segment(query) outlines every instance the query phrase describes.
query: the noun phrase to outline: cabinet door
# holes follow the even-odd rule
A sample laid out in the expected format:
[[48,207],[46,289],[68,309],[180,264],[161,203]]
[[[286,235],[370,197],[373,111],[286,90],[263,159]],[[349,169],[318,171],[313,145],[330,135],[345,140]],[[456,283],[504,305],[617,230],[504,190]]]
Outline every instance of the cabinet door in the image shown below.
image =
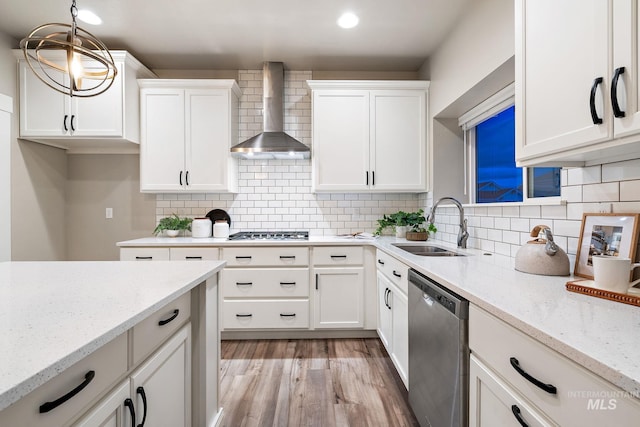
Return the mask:
[[131,376],[131,388],[130,392],[135,404],[137,424],[141,423],[146,413],[146,420],[145,425],[154,426],[162,426],[185,427],[191,425],[191,336],[190,325],[187,325],[177,333]]
[[[74,97],[71,102],[72,108],[71,115],[73,122],[69,124],[72,128],[72,135],[79,137],[85,136],[98,137],[115,137],[123,135],[123,83],[124,63],[117,63],[116,65],[118,72],[111,86],[108,90],[97,96],[85,98]],[[83,63],[85,71],[90,71],[97,67],[89,62]]]
[[140,181],[141,191],[182,191],[186,183],[185,162],[185,137],[184,90],[176,89],[141,89],[141,136],[140,159]]
[[392,353],[392,320],[391,305],[393,297],[390,293],[390,281],[378,270],[377,275],[378,312],[378,334],[388,353]]
[[469,427],[515,426],[520,425],[535,426],[555,426],[550,421],[527,403],[495,374],[471,354],[470,361],[470,385],[469,408]]
[[[519,161],[546,156],[610,139],[613,135],[613,123],[608,93],[610,89],[609,49],[611,37],[609,25],[609,2],[600,0],[570,0],[559,2],[552,0],[518,0],[516,6],[516,156]],[[596,78],[604,79],[595,89],[595,105],[598,117],[603,119],[603,124],[594,124],[590,111],[590,95]]]
[[120,248],[120,261],[165,261],[170,259],[170,248],[155,247],[157,248]]
[[367,190],[372,179],[369,168],[369,91],[357,90],[326,90],[313,92],[313,179],[314,191],[350,191]]
[[392,323],[392,347],[391,357],[405,386],[408,386],[408,300],[407,296],[401,293],[395,286],[390,285],[391,295],[388,299],[391,307]]
[[125,400],[129,398],[130,385],[128,380],[116,388],[113,392],[103,399],[78,422],[73,427],[128,427],[132,425],[131,416],[128,406],[125,406]]
[[188,173],[187,190],[200,191],[222,191],[228,189],[228,164],[230,157],[229,146],[231,138],[229,102],[229,92],[221,90],[195,89],[186,91],[185,95],[186,155],[186,173]]
[[55,91],[40,80],[25,61],[20,61],[18,66],[20,99],[20,137],[58,136],[69,135],[70,124],[69,97]]
[[364,275],[362,267],[352,268],[315,268],[314,323],[315,328],[362,328],[364,324]]
[[640,132],[640,23],[640,10],[637,0],[617,0],[612,2],[613,6],[614,37],[613,42],[613,64],[614,70],[624,66],[624,73],[619,76],[617,96],[620,109],[625,113],[624,117],[614,118],[614,137],[622,137],[635,134]]
[[422,91],[381,90],[371,92],[370,98],[371,120],[370,125],[371,145],[371,153],[370,164],[372,189],[382,191],[393,191],[426,190],[426,132],[425,128],[426,118],[426,93]]

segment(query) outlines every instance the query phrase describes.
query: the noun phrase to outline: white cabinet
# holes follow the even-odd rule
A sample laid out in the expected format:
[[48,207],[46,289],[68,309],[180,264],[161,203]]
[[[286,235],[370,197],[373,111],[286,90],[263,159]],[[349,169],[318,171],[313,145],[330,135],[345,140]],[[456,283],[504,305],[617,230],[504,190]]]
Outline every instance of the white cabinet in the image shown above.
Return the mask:
[[388,352],[393,363],[404,384],[408,387],[408,297],[407,293],[408,287],[408,266],[379,250],[377,250],[377,284],[378,306],[378,334]]
[[143,192],[237,192],[237,160],[230,156],[230,146],[237,142],[239,88],[234,80],[157,80],[140,80],[141,114],[141,145],[140,149],[141,175],[140,185]]
[[313,249],[314,296],[314,329],[334,329],[345,328],[356,329],[363,328],[365,316],[363,250],[361,246],[334,246],[330,247],[317,247]]
[[[577,364],[474,305],[469,306],[469,347],[478,365],[471,364],[470,403],[470,425],[506,425],[493,422],[494,417],[517,404],[523,418],[533,425],[585,426],[630,425],[640,417],[640,400],[590,372]],[[489,415],[481,413],[486,411],[495,412]],[[516,421],[512,412],[514,426]]]
[[640,11],[637,0],[606,1],[600,0],[572,0],[559,3],[551,0],[517,0],[516,6],[516,158],[519,164],[526,166],[541,165],[578,165],[589,161],[597,163],[607,159],[628,158],[629,154],[640,153],[640,137],[639,72],[638,68]]
[[196,261],[201,260],[219,260],[219,249],[208,247],[174,247],[170,248],[164,247],[148,247],[144,248],[140,247],[128,247],[120,249],[120,261],[155,261],[178,260]]
[[128,427],[136,424],[132,420],[132,414],[135,414],[135,407],[130,397],[130,385],[128,380],[118,386],[115,390],[106,397],[78,422],[73,427],[92,427],[96,426],[105,427]]
[[313,114],[313,142],[312,181],[314,191],[346,192],[353,191],[417,192],[426,190],[426,144],[427,90],[430,82],[421,81],[307,81],[308,86],[312,89]]
[[[55,91],[46,85],[33,73],[20,51],[18,51],[18,72],[20,103],[20,138],[67,149],[69,153],[137,152],[140,139],[139,94],[137,78],[150,78],[155,76],[126,51],[111,51],[118,71],[111,87],[102,94],[89,98],[70,97]],[[90,70],[93,65],[89,62],[84,62],[84,68]]]

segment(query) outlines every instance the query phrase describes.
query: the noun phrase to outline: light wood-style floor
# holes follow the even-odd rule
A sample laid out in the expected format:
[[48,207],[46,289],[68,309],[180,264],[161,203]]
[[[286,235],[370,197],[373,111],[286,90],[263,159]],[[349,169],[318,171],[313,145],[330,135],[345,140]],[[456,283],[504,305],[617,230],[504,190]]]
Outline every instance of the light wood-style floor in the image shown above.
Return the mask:
[[419,426],[408,404],[407,393],[381,342],[376,338],[364,339],[265,340],[223,341],[221,351],[221,403],[224,409],[223,427],[255,426],[296,427],[302,426],[335,427],[342,426]]

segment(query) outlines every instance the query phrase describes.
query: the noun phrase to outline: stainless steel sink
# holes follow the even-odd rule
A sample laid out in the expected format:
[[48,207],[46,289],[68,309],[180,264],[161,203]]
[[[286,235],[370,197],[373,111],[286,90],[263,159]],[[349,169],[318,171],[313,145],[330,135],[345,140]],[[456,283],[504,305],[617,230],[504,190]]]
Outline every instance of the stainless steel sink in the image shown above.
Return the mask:
[[437,246],[431,245],[422,245],[400,244],[391,244],[394,246],[415,255],[424,256],[465,256],[465,255],[448,249]]

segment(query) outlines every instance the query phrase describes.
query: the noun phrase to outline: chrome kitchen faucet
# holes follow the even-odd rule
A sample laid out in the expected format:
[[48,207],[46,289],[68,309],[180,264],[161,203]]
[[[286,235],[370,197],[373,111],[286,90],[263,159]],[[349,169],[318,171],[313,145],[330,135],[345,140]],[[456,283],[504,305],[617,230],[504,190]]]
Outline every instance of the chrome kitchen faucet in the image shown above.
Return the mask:
[[467,221],[464,217],[464,210],[460,202],[454,198],[450,197],[443,197],[435,202],[428,217],[429,224],[433,224],[435,220],[435,211],[438,206],[442,201],[446,200],[450,200],[455,204],[459,211],[459,230],[457,240],[457,246],[463,249],[467,247],[467,240],[469,236],[467,229]]

